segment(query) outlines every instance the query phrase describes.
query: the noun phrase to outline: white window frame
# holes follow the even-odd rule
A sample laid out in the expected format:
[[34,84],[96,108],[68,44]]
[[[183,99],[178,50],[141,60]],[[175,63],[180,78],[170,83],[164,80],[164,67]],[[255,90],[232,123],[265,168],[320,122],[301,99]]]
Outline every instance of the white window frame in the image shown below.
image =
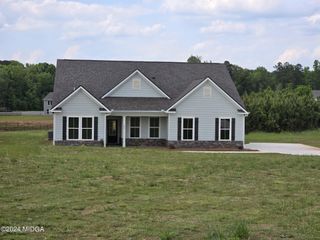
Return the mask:
[[[154,117],[149,117],[148,126],[148,135],[150,139],[158,139],[160,138],[161,128],[161,118],[156,116]],[[158,118],[159,120],[159,126],[157,127],[151,127],[150,121],[151,123],[151,118]],[[152,137],[150,136],[151,132],[150,129],[153,128],[157,128],[159,129],[159,133],[158,137]]]
[[[205,85],[203,88],[203,96],[206,97],[211,97],[212,95],[212,87],[209,85]],[[209,94],[207,95],[206,96],[207,90]]]
[[[184,141],[194,141],[195,137],[195,117],[181,117],[181,140]],[[183,132],[184,128],[185,130],[184,125],[184,119],[191,119],[193,120],[192,133],[192,139],[184,139]],[[190,128],[185,128],[188,129]]]
[[[66,132],[67,140],[70,141],[90,141],[94,140],[94,128],[95,130],[94,116],[67,116],[67,127]],[[82,139],[82,118],[92,118],[92,138],[90,139]],[[78,131],[79,131],[78,135],[78,139],[69,139],[69,118],[78,118],[79,120],[79,126]],[[87,129],[89,128],[84,128]]]
[[[141,117],[137,116],[133,116],[129,118],[129,138],[133,139],[137,139],[141,138]],[[132,126],[131,125],[131,118],[139,118],[139,137],[131,137],[131,130]],[[134,126],[133,128],[138,128]]]
[[141,89],[141,79],[139,78],[133,78],[132,81],[132,89],[138,90]]
[[[230,117],[220,117],[219,120],[219,141],[231,141],[232,137],[231,134],[232,136],[232,118]],[[226,120],[224,119],[229,120],[229,139],[221,139],[221,130],[225,130],[227,129],[222,129],[221,126],[221,120]]]

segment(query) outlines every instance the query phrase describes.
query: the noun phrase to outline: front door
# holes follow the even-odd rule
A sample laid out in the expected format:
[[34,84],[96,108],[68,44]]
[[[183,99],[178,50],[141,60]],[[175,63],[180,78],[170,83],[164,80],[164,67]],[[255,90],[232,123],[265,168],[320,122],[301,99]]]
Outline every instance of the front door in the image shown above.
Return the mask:
[[116,119],[108,119],[107,122],[107,140],[108,144],[119,144],[118,133],[118,120]]

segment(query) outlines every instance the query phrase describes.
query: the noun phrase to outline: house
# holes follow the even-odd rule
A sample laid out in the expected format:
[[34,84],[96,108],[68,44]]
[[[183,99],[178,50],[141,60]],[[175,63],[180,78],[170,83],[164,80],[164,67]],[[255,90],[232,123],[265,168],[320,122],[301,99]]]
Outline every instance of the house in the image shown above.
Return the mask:
[[320,90],[312,90],[312,92],[313,96],[316,101],[319,99],[320,99]]
[[51,107],[52,109],[52,105],[53,101],[52,100],[53,92],[49,92],[43,99],[43,111],[44,115],[48,115],[53,113],[50,112]]
[[245,118],[248,114],[225,65],[214,63],[207,63],[195,64],[176,62],[111,61],[87,60],[58,60],[57,64],[53,96],[53,106],[52,110],[54,127],[53,132],[53,143],[61,145],[77,145],[81,144],[110,146],[114,145],[127,146],[141,146],[198,147],[206,148],[213,147],[243,147],[245,135]]

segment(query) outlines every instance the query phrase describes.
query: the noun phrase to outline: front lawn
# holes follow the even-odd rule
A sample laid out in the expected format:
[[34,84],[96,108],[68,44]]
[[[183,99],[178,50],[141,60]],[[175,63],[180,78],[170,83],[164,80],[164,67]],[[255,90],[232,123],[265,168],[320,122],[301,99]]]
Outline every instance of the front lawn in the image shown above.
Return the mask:
[[[308,157],[271,154],[220,154],[216,153],[204,154],[183,153],[175,150],[146,148],[136,148],[64,147],[52,146],[46,139],[46,131],[17,131],[15,132],[0,132],[0,226],[44,226],[45,233],[0,233],[0,239],[163,239],[247,239],[249,234],[249,239],[318,239],[320,235],[320,157]],[[218,238],[219,233],[226,238]]]
[[298,132],[284,132],[278,133],[256,132],[252,132],[246,135],[246,141],[247,143],[254,142],[271,142],[292,143],[300,143],[309,145],[317,147],[320,147],[320,129],[315,129],[317,130],[313,130]]

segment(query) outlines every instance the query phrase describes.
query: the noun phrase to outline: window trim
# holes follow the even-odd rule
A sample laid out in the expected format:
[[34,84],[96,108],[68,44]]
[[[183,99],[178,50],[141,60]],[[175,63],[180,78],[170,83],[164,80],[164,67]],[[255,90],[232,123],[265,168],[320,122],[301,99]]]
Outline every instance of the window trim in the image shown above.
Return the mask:
[[[140,139],[141,137],[141,117],[139,116],[131,116],[129,119],[129,138],[132,139]],[[132,128],[131,123],[131,118],[139,118],[139,137],[131,137],[131,126]],[[133,127],[136,128],[138,127]]]
[[[161,118],[156,116],[152,116],[148,118],[148,137],[151,139],[160,139],[161,137],[160,138],[161,128]],[[151,131],[150,130],[151,128],[150,121],[151,123],[151,118],[158,118],[159,120],[159,126],[157,127],[152,127],[153,128],[158,128],[159,130],[159,136],[157,137],[151,137],[150,135]]]
[[[93,141],[94,139],[94,128],[95,130],[94,116],[66,116],[67,118],[66,138],[69,141]],[[82,118],[92,118],[92,138],[90,139],[82,139]],[[79,118],[78,139],[69,139],[69,118]],[[89,128],[84,128],[87,129]]]
[[[194,141],[195,137],[195,117],[181,117],[181,140],[184,141]],[[184,139],[183,133],[184,127],[184,119],[191,119],[193,120],[192,129],[192,139]]]
[[[219,141],[231,141],[232,138],[231,134],[232,136],[232,118],[230,117],[219,117]],[[229,139],[221,139],[221,120],[224,120],[227,119],[229,120]]]

